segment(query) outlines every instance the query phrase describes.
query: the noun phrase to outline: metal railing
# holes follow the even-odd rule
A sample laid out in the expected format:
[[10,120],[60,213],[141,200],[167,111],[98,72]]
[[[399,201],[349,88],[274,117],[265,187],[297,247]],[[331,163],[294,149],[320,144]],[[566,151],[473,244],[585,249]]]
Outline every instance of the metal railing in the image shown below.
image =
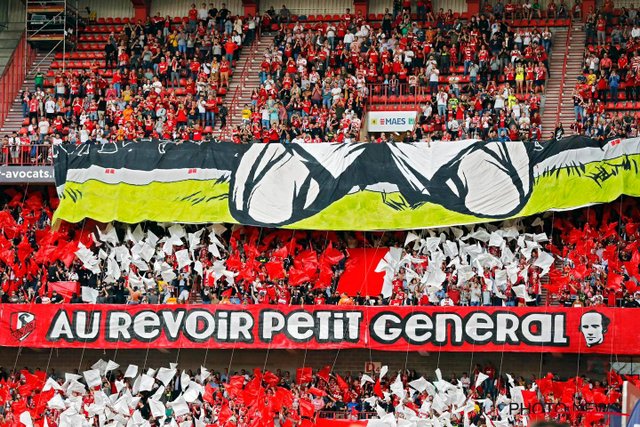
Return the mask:
[[24,33],[7,64],[4,72],[0,78],[0,92],[3,96],[0,96],[0,128],[3,127],[7,116],[16,97],[22,87],[31,64],[34,60],[35,56],[35,51],[25,40]]
[[52,151],[51,145],[46,144],[14,145],[10,146],[4,144],[0,146],[0,166],[47,166],[53,164]]
[[[427,101],[432,94],[429,86],[422,86],[418,85],[411,88],[408,83],[400,83],[396,86],[392,86],[382,83],[370,83],[367,85],[369,93],[367,100],[368,106],[390,105],[406,107],[417,107]],[[446,83],[439,83],[443,85]]]
[[563,95],[566,83],[567,63],[568,56],[569,52],[569,47],[571,39],[572,29],[572,25],[569,25],[567,33],[566,41],[565,46],[565,52],[562,71],[562,79],[560,84],[560,88],[557,108],[556,109],[556,113],[555,124],[554,128],[558,126],[560,120],[560,116],[562,111]]
[[354,421],[371,419],[378,416],[376,412],[357,412],[354,416],[351,412],[341,411],[320,411],[316,414],[318,418],[340,420],[352,420]]
[[[227,120],[225,128],[220,129],[219,136],[221,139],[225,137],[230,137],[230,132],[233,131],[235,118],[238,112],[238,100],[241,92],[248,77],[248,72],[249,64],[255,60],[256,52],[256,47],[260,40],[261,36],[261,32],[257,25],[254,38],[251,45],[242,47],[242,49],[249,49],[249,54],[246,58],[242,66],[242,70],[240,76],[234,75],[233,78],[238,77],[240,84],[235,89],[228,108],[227,115]],[[230,95],[227,92],[227,97]]]

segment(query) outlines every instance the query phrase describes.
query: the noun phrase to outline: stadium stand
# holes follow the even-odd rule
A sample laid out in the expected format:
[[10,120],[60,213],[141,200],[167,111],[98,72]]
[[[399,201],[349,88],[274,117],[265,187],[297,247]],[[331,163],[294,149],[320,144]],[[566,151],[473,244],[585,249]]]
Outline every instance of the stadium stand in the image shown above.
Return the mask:
[[[258,17],[236,18],[232,14],[212,20],[205,17],[206,7],[200,20],[154,16],[145,20],[99,18],[84,29],[75,52],[57,54],[48,71],[35,71],[38,81],[22,93],[23,124],[7,143],[45,143],[126,140],[151,136],[174,139],[230,138],[237,142],[276,141],[312,142],[369,140],[361,130],[366,109],[421,109],[420,126],[407,139],[420,140],[499,137],[506,139],[543,140],[554,130],[543,126],[541,111],[549,69],[552,43],[563,47],[568,18],[503,20],[501,14],[467,16],[443,10],[429,14],[430,21],[422,21],[409,12],[364,15],[347,12],[340,15],[309,16],[284,22],[275,10]],[[246,55],[225,42],[235,34],[236,46],[256,42]],[[558,81],[553,82],[548,108],[553,110]],[[242,68],[237,79],[230,78],[236,63]],[[225,60],[227,49],[234,49],[228,65]],[[384,141],[386,136],[375,134],[373,140]],[[254,40],[264,31],[264,40]],[[189,12],[198,18],[197,8]]]
[[640,60],[636,51],[637,31],[637,12],[624,8],[609,16],[603,11],[588,14],[585,26],[586,42],[582,73],[578,76],[572,94],[574,109],[573,128],[575,132],[595,137],[619,137],[634,136],[638,134],[637,113],[637,73]]
[[[91,221],[79,227],[67,224],[54,233],[50,232],[52,209],[57,206],[57,199],[41,192],[23,193],[6,189],[1,219],[2,303],[40,303],[83,302],[125,304],[199,303],[216,304],[350,305],[489,306],[533,306],[541,304],[570,306],[640,307],[640,253],[638,249],[639,207],[634,199],[556,216],[552,220],[532,219],[518,228],[496,224],[476,230],[463,236],[460,228],[449,228],[442,239],[433,233],[374,233],[294,232],[243,227],[230,232],[224,227],[175,226],[167,228],[152,223],[143,227],[97,226]],[[362,271],[377,267],[390,248],[401,248],[386,285],[381,280],[368,282],[362,278]],[[360,262],[361,251],[366,251],[369,264]]]
[[[609,420],[602,411],[620,412],[623,377],[613,370],[607,373],[607,381],[602,381],[580,376],[563,379],[552,373],[529,379],[500,372],[492,365],[475,365],[471,371],[443,377],[440,371],[428,379],[409,369],[389,373],[384,365],[378,375],[351,372],[337,373],[329,365],[315,371],[308,367],[301,367],[294,372],[262,369],[230,371],[210,371],[203,366],[198,372],[161,367],[141,373],[138,365],[129,365],[126,369],[115,362],[100,360],[80,374],[27,369],[11,370],[0,369],[2,400],[6,408],[2,416],[2,423],[9,426],[27,420],[35,424],[57,424],[58,419],[89,420],[105,417],[112,411],[117,411],[122,419],[164,423],[196,422],[221,426],[298,425],[322,425],[323,418],[335,425],[366,425],[367,419],[379,416],[383,419],[394,411],[402,411],[403,419],[410,420],[424,415],[437,416],[447,411],[446,421],[454,425],[465,421],[479,426],[482,422],[525,426],[536,420],[552,419],[572,425],[605,426]],[[510,415],[509,409],[517,401],[512,397],[518,394],[517,404],[530,409],[525,415]],[[87,409],[86,413],[71,413],[68,402],[79,399]],[[383,406],[374,403],[385,395],[390,397]],[[111,395],[119,398],[115,403],[109,400]],[[639,378],[624,376],[637,383]]]

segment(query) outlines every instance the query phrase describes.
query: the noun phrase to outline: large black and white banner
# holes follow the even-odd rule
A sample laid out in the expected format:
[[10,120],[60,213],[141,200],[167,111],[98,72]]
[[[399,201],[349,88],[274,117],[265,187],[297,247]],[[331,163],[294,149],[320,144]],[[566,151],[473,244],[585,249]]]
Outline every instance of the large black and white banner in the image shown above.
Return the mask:
[[532,214],[554,209],[569,209],[613,200],[623,194],[640,196],[640,138],[602,142],[580,137],[542,143],[464,141],[402,144],[258,144],[246,146],[223,143],[191,143],[175,144],[161,141],[58,147],[55,154],[56,185],[62,200],[55,218],[75,222],[88,217],[104,222],[116,220],[128,223],[145,221],[197,223],[228,222],[262,226],[314,229],[343,229],[356,230],[409,229],[473,223]]

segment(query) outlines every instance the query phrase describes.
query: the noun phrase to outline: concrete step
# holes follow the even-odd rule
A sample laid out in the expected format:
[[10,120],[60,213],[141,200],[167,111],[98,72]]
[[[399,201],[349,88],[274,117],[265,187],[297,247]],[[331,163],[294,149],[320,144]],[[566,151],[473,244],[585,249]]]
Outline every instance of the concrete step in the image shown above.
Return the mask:
[[24,31],[16,30],[3,30],[5,31],[0,31],[0,40],[18,40],[21,38]]

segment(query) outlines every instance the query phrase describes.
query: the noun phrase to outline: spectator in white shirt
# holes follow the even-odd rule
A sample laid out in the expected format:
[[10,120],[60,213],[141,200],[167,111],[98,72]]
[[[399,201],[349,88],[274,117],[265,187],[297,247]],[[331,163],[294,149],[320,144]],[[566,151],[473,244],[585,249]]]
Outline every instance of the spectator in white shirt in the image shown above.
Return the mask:
[[355,38],[354,34],[350,32],[347,32],[344,37],[343,40],[344,43],[346,48],[349,49],[350,45],[354,42]]
[[46,115],[50,120],[54,118],[55,114],[56,105],[52,98],[49,97],[46,101],[45,104],[45,111]]
[[50,127],[50,124],[48,120],[44,117],[43,117],[38,124],[39,132],[39,143],[43,143],[44,142],[44,138],[48,135]]
[[440,306],[453,306],[454,304],[453,300],[445,293],[445,294],[444,298],[440,301]]

